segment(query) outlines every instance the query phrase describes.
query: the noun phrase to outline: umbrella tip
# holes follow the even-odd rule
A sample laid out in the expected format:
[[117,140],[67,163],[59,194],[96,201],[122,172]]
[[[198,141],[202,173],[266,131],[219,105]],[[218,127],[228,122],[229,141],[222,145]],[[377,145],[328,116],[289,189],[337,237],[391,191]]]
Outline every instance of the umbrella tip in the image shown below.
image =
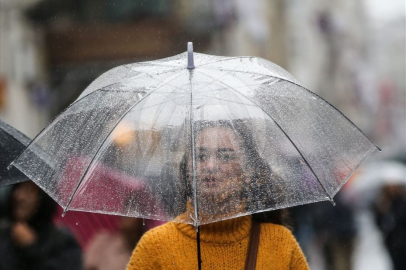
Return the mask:
[[195,68],[194,64],[193,49],[193,44],[192,42],[188,42],[187,44],[188,58],[188,63],[187,68],[189,69],[193,69]]
[[12,163],[7,166],[7,170],[10,170],[14,165],[14,160]]

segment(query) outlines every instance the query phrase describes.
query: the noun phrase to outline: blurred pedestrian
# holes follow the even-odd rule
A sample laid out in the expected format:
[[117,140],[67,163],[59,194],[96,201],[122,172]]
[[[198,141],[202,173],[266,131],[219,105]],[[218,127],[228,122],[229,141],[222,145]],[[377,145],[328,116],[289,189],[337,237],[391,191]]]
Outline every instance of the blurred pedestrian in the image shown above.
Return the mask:
[[402,270],[406,269],[406,186],[401,184],[389,184],[384,186],[374,203],[373,208],[375,215],[375,219],[379,229],[382,233],[386,247],[390,255],[393,262],[394,270]]
[[143,220],[139,218],[121,217],[119,223],[119,231],[114,233],[108,232],[102,232],[95,236],[95,237],[90,243],[85,254],[84,266],[85,270],[124,270],[128,262],[132,252],[143,234]]
[[313,212],[313,220],[315,239],[322,250],[324,259],[325,269],[332,270],[352,270],[352,262],[355,240],[357,232],[353,209],[344,201],[342,193],[339,193],[335,198],[336,205],[334,206],[328,202],[321,202],[312,206]]
[[302,249],[304,254],[310,259],[311,249],[311,245],[314,237],[313,214],[313,205],[306,204],[304,205],[296,206],[289,209],[290,216],[293,224],[293,233],[295,237],[299,243]]
[[70,233],[64,229],[58,228],[53,224],[52,217],[56,209],[56,204],[50,197],[31,181],[27,181],[14,186],[9,196],[8,204],[7,221],[3,223],[0,229],[0,270],[64,270],[81,269],[81,251],[76,241]]

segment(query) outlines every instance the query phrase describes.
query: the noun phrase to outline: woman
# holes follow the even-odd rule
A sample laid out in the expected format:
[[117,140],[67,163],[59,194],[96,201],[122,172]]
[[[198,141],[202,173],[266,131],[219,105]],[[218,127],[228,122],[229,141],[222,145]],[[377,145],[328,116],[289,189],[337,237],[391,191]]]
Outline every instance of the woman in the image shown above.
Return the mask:
[[8,220],[0,228],[0,270],[10,270],[14,269],[25,270],[62,270],[81,269],[81,251],[79,246],[76,241],[70,233],[55,226],[52,221],[52,217],[55,212],[57,204],[50,197],[31,181],[25,181],[14,186],[10,195],[9,199]]
[[[220,121],[219,122],[199,123],[193,127],[196,132],[195,145],[196,174],[199,194],[198,206],[199,210],[199,221],[205,225],[200,226],[200,237],[202,264],[202,269],[243,269],[246,258],[252,219],[274,221],[261,223],[259,247],[256,262],[256,269],[308,269],[306,260],[298,244],[292,234],[285,226],[274,224],[281,222],[281,211],[275,211],[264,214],[247,215],[260,204],[266,209],[274,203],[266,194],[270,192],[278,193],[279,189],[283,187],[279,178],[273,175],[271,169],[260,157],[257,151],[251,134],[241,121],[234,121],[230,122]],[[194,226],[182,223],[170,222],[146,233],[135,249],[128,265],[127,270],[142,269],[197,269],[197,258],[196,231]],[[189,200],[185,214],[178,217],[174,221],[187,221],[193,212],[192,196],[190,191],[193,183],[191,153],[187,153],[180,167],[180,181],[186,181]],[[273,176],[272,186],[265,179]],[[229,220],[231,216],[246,215]]]

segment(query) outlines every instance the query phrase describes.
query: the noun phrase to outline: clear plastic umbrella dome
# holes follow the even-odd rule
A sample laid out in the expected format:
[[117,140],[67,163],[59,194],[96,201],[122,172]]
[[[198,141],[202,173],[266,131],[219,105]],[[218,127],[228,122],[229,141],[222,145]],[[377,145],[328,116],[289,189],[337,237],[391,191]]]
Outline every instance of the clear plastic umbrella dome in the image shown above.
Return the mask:
[[4,122],[0,119],[0,187],[8,185],[17,183],[28,180],[22,173],[15,168],[7,169],[8,165],[20,154],[29,143],[30,139],[19,131]]
[[257,57],[223,57],[194,53],[192,65],[187,52],[169,58],[120,66],[105,73],[88,86],[76,101],[72,104],[35,138],[31,144],[13,164],[48,193],[66,210],[77,210],[179,222],[199,225],[249,214],[331,199],[366,157],[377,148],[354,124],[328,103],[304,87],[290,74],[275,64]]

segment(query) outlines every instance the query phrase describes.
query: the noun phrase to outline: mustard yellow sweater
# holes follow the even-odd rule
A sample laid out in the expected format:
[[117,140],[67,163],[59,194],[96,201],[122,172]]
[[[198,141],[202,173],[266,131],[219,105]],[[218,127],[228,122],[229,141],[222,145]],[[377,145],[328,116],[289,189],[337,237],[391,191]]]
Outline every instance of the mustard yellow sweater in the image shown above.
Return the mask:
[[[147,269],[179,269],[184,270],[197,269],[197,251],[195,226],[170,222],[147,232],[140,240],[132,255],[126,270]],[[202,265],[202,269],[244,269],[251,225],[251,215],[238,218],[201,226],[200,229]],[[277,270],[282,270],[286,269],[295,270],[309,269],[305,258],[299,246],[294,237],[286,227],[269,223],[261,223],[260,241],[257,258],[256,269]]]

